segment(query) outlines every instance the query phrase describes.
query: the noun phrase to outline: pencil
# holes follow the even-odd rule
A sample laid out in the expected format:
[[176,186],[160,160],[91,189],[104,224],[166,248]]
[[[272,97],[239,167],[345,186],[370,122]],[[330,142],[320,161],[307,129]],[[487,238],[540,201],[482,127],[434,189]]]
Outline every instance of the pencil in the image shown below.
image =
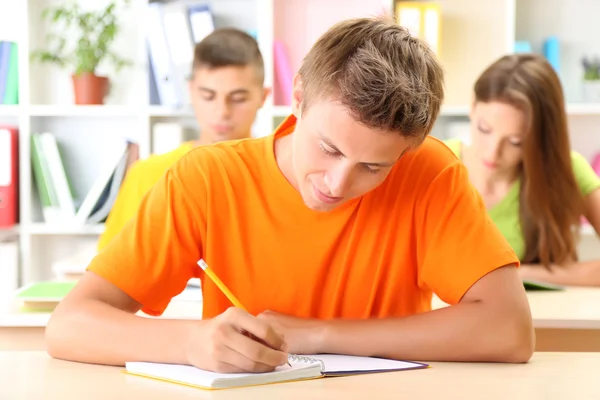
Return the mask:
[[246,311],[246,310],[236,297],[233,294],[210,268],[205,261],[201,259],[198,264],[215,284],[224,294],[231,302],[234,306]]
[[[198,261],[198,264],[202,269],[215,284],[219,288],[235,307],[239,308],[246,311],[245,307],[241,303],[233,294],[210,268],[205,261],[202,259]],[[267,343],[257,338],[253,338],[265,345]],[[288,360],[287,365],[291,367],[291,365]]]

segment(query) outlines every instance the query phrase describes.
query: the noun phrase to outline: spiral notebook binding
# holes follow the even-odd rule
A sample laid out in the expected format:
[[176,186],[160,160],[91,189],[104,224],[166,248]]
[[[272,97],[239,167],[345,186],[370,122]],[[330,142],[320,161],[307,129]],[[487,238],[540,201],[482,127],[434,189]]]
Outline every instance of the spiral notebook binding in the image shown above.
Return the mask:
[[304,363],[310,364],[317,363],[321,365],[321,371],[325,371],[325,366],[323,361],[322,360],[306,356],[303,356],[295,354],[289,354],[288,356],[288,360],[289,362]]

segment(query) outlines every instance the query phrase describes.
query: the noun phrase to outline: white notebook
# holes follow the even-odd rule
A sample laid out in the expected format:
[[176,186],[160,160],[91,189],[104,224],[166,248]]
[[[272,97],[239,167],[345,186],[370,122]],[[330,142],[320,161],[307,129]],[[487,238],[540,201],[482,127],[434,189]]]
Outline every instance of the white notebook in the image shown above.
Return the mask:
[[306,356],[289,355],[290,366],[277,367],[275,371],[266,373],[235,373],[221,374],[185,365],[138,362],[126,362],[126,373],[207,389],[220,389],[268,384],[281,382],[320,378],[327,376],[338,376],[369,373],[418,369],[427,368],[427,364],[378,358],[322,354]]

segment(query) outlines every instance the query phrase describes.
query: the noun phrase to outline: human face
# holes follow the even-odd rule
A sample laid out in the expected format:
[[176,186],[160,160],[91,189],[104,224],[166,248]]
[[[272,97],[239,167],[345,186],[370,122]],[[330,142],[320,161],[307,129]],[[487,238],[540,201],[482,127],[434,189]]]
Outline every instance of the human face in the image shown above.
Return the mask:
[[201,142],[206,144],[226,140],[242,139],[250,136],[251,127],[258,111],[264,103],[268,90],[262,87],[258,82],[256,69],[252,66],[230,66],[214,68],[202,67],[195,70],[189,84],[190,96],[195,115],[201,130]]
[[526,120],[524,112],[513,106],[502,102],[475,102],[471,112],[471,127],[473,151],[476,161],[486,174],[513,174],[522,161],[522,145],[526,131]]
[[373,129],[354,120],[345,106],[334,100],[322,100],[312,103],[304,115],[300,115],[299,109],[300,103],[294,100],[293,110],[298,119],[292,140],[292,168],[293,174],[292,183],[300,193],[305,204],[311,209],[318,211],[329,211],[354,198],[361,196],[374,189],[383,182],[396,162],[409,147],[411,142],[398,133]]

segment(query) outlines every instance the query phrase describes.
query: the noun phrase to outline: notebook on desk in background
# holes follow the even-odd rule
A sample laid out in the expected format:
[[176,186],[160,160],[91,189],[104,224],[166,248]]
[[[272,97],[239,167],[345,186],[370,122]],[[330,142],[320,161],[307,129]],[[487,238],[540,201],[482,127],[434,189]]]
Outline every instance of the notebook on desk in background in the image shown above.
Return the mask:
[[320,354],[307,356],[289,355],[290,366],[279,366],[275,371],[266,373],[230,373],[224,374],[203,370],[192,366],[141,362],[126,362],[126,373],[206,389],[221,389],[252,386],[320,378],[330,376],[339,376],[381,372],[386,372],[427,368],[428,364],[368,357],[361,357],[341,355]]
[[523,283],[526,291],[557,291],[564,290],[565,287],[549,283],[532,280],[524,280]]

